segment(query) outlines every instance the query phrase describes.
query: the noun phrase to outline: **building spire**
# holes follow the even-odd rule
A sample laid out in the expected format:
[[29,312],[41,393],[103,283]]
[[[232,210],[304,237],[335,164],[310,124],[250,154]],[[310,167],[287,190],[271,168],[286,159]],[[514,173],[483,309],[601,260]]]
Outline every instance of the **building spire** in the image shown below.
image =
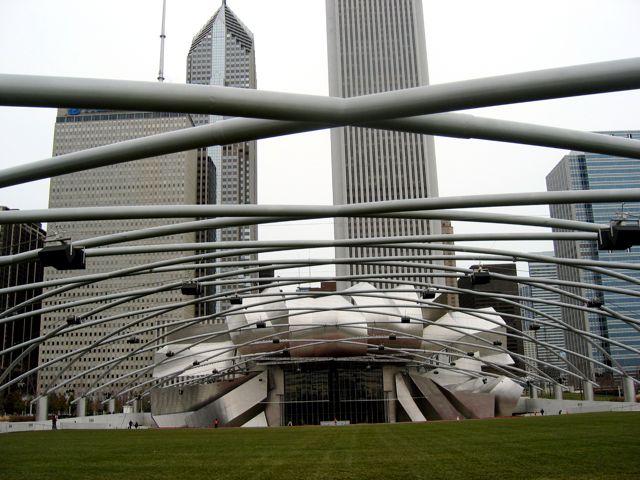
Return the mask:
[[166,6],[166,0],[163,0],[163,4],[162,21],[160,39],[160,62],[158,78],[159,83],[164,81],[164,45],[166,36],[165,33],[165,28]]

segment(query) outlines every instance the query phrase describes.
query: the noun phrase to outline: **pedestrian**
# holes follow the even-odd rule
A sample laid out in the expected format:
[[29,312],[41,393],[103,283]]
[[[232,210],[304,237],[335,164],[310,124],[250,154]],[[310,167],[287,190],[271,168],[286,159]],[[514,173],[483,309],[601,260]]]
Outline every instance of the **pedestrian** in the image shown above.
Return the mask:
[[131,419],[128,424],[128,429],[132,429],[133,425],[133,421]]
[[136,421],[134,425],[135,429],[138,429],[139,425],[137,421]]
[[58,417],[55,413],[52,418],[52,430],[56,430],[57,428],[57,423]]
[[219,424],[219,419],[216,417],[214,420],[214,428],[218,428]]
[[540,410],[541,416],[544,416],[544,409],[542,409]]

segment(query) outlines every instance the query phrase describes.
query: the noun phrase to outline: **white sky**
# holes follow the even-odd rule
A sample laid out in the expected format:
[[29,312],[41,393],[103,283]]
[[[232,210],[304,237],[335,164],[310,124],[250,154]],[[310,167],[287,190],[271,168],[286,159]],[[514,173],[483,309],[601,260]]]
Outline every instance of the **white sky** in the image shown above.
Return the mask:
[[[431,84],[525,71],[640,56],[640,0],[542,0],[523,2],[508,0],[424,0],[424,9]],[[68,76],[155,81],[158,71],[161,0],[19,0],[0,0],[0,73]],[[259,89],[327,95],[325,0],[228,0],[228,4],[255,35]],[[440,196],[545,190],[545,176],[566,152],[558,150],[481,141],[436,138]],[[259,203],[304,204],[331,204],[330,148],[328,132],[317,132],[258,142]],[[640,129],[640,93],[636,91],[477,110],[473,114],[582,130]],[[6,168],[51,156],[55,110],[0,107],[0,168]],[[192,38],[222,2],[210,0],[168,0],[165,76],[167,82],[185,82],[186,55]],[[0,205],[23,209],[47,207],[49,182],[42,181],[0,190]],[[269,226],[260,229],[260,239],[291,238],[293,231],[298,238],[332,238],[331,222],[317,220],[307,227]],[[515,227],[455,224],[456,232],[513,231]],[[546,207],[528,207],[516,211],[548,216]],[[550,244],[530,242],[524,248],[537,251],[550,249]]]

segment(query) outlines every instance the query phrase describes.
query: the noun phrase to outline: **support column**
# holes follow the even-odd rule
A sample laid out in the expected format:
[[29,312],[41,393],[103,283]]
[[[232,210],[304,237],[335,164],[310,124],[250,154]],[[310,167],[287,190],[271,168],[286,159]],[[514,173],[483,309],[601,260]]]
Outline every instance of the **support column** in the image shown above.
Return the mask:
[[624,402],[636,402],[635,385],[633,379],[629,376],[622,377],[624,396]]
[[593,401],[594,399],[593,387],[591,383],[587,382],[583,382],[583,386],[584,398],[585,401]]
[[139,413],[139,402],[137,398],[133,400],[131,404],[132,409],[132,413]]
[[389,423],[397,423],[397,416],[396,405],[397,401],[395,399],[396,395],[394,390],[391,392],[385,392],[386,399],[387,405],[387,414]]
[[554,398],[557,400],[563,400],[563,393],[562,386],[558,384],[554,384],[553,389],[554,387]]
[[112,398],[108,400],[107,406],[107,410],[109,414],[111,414],[115,413],[116,406],[116,402],[115,398]]
[[81,397],[76,403],[76,417],[82,417],[86,416],[86,399],[85,397]]
[[535,387],[533,383],[531,383],[529,387],[530,393],[530,398],[533,399],[537,399],[538,397],[538,391]]
[[36,415],[35,417],[36,421],[46,421],[48,414],[48,398],[46,395],[39,398],[36,403]]

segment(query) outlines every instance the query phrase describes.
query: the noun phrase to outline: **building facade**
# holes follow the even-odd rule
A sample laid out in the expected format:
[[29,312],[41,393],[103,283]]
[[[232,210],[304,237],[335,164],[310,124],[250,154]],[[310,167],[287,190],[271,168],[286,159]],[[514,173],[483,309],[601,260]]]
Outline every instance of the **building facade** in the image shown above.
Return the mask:
[[[223,1],[222,5],[194,37],[187,58],[187,83],[238,88],[256,88],[255,52],[253,34]],[[212,176],[210,166],[201,165],[201,169],[209,179],[215,179],[215,204],[257,204],[257,184],[256,141],[251,141],[231,145],[213,146],[207,149],[208,155],[215,167],[215,172]],[[217,241],[245,241],[257,239],[257,225],[222,228],[214,234]],[[194,124],[199,125],[214,123],[225,118],[217,115],[194,115]],[[227,261],[258,259],[256,255],[244,257],[228,257]],[[229,307],[228,302],[221,302],[220,309],[224,310]]]
[[[530,285],[521,285],[522,295],[533,299],[533,302],[523,302],[525,306],[537,310],[533,311],[524,309],[522,315],[532,320],[523,328],[537,339],[541,344],[526,343],[525,350],[527,357],[532,356],[541,361],[556,367],[566,368],[566,354],[558,349],[565,348],[565,330],[561,324],[562,320],[561,306],[547,303],[535,302],[539,300],[553,302],[560,302],[560,295],[556,292]],[[558,280],[557,265],[552,263],[528,262],[529,276],[534,279]],[[557,378],[558,376],[555,369],[538,363],[537,367]],[[543,255],[553,256],[553,252],[544,252]]]
[[[0,266],[0,312],[13,315],[20,315],[21,318],[5,323],[0,323],[0,350],[3,351],[13,346],[18,345],[38,337],[40,333],[40,314],[29,315],[29,312],[39,310],[42,303],[37,302],[19,307],[42,293],[41,287],[30,290],[11,290],[14,287],[41,282],[43,277],[43,266],[36,260],[17,264]],[[38,249],[43,246],[46,233],[37,222],[23,224],[8,224],[0,225],[0,256],[7,256]],[[8,381],[36,367],[38,363],[38,354],[37,349],[27,352],[22,348],[0,355],[0,377],[17,360],[18,364],[14,366],[4,381]],[[8,392],[18,389],[22,394],[33,395],[36,391],[35,376],[29,376],[22,386],[10,387]],[[8,207],[0,206],[0,210],[8,210]],[[17,359],[24,354],[24,359]]]
[[[351,97],[427,85],[428,75],[422,5],[420,0],[380,1],[365,2],[360,0],[326,0],[329,73],[329,94],[335,97]],[[409,133],[347,127],[331,130],[333,200],[336,205],[401,199],[433,197],[438,195],[433,137]],[[360,238],[436,234],[440,233],[440,221],[405,219],[361,218],[335,219],[335,236],[336,240]],[[338,275],[399,274],[404,281],[411,280],[411,273],[424,272],[424,268],[366,265],[336,265]],[[394,249],[337,247],[336,258],[358,258],[374,256],[421,255],[422,251]],[[341,282],[340,287],[348,287],[348,282]],[[422,276],[415,280],[426,281]]]
[[[379,291],[368,282],[339,293],[326,290],[315,297],[286,294],[278,288],[266,288],[264,296],[246,300],[226,324],[197,326],[177,332],[171,345],[157,351],[154,376],[158,383],[151,393],[151,409],[154,420],[159,427],[207,427],[217,418],[222,426],[341,425],[359,423],[423,422],[429,420],[454,420],[512,415],[523,389],[507,371],[515,361],[500,348],[505,338],[505,324],[495,310],[489,308],[473,314],[435,309],[429,313],[437,315],[426,323],[419,290],[404,286],[387,293]],[[167,362],[168,347],[177,352]],[[206,338],[206,342],[193,342],[194,338]],[[265,310],[264,300],[270,300]]]
[[[170,308],[165,306],[186,300],[178,289],[138,295],[124,295],[119,293],[150,289],[168,283],[192,278],[194,271],[138,274],[86,282],[71,289],[65,288],[65,281],[73,277],[91,275],[101,275],[189,254],[185,252],[170,254],[161,252],[130,255],[88,256],[85,270],[55,270],[50,267],[45,268],[45,280],[59,282],[47,290],[51,295],[43,301],[42,336],[60,331],[42,344],[39,351],[41,369],[38,375],[38,394],[52,386],[68,381],[64,389],[72,391],[75,396],[83,395],[97,385],[111,384],[108,390],[115,392],[128,383],[126,375],[138,372],[142,379],[149,376],[142,371],[151,363],[152,353],[142,352],[125,360],[119,360],[165,332],[171,322],[193,318],[195,307]],[[197,152],[193,150],[134,161],[51,178],[49,208],[109,206],[195,204],[197,197]],[[56,120],[53,151],[54,156],[140,137],[193,127],[189,116],[183,114],[59,109]],[[181,222],[191,219],[139,219],[90,222],[49,222],[47,239],[50,243],[82,240],[122,232]],[[196,241],[193,232],[125,243],[120,245],[149,245],[167,243],[190,243]],[[78,359],[64,372],[59,365],[47,366],[50,361],[64,354]],[[140,341],[139,345],[128,342],[117,333],[134,334]],[[93,324],[92,328],[81,328],[68,322],[70,318]],[[108,368],[102,367],[85,374],[88,369],[107,361],[113,361]],[[105,335],[109,340],[98,345],[95,341]],[[79,372],[86,372],[82,378],[74,379]]]
[[[600,336],[605,339],[588,341],[583,337],[567,332],[566,341],[568,347],[607,365],[616,362],[628,375],[639,376],[640,358],[634,353],[609,343],[607,339],[620,341],[634,348],[640,348],[640,333],[633,327],[621,320],[593,309],[589,312],[563,307],[562,315],[565,321],[573,326]],[[640,161],[637,160],[583,152],[569,152],[547,176],[547,187],[549,191],[562,190],[590,190],[610,188],[640,188]],[[619,203],[550,205],[551,217],[609,225],[615,219],[637,220],[640,213],[640,202]],[[596,241],[576,241],[561,240],[553,242],[556,257],[631,263],[640,263],[640,248],[634,247],[627,251],[599,251]],[[639,320],[640,298],[609,291],[567,287],[568,292],[599,302],[618,313]],[[562,280],[573,281],[606,287],[629,287],[628,283],[598,272],[561,265],[558,268],[558,277]],[[640,131],[615,131],[606,134],[640,140]],[[600,373],[600,368],[587,365],[576,357],[575,362],[583,365],[592,376]],[[640,273],[636,270],[616,269],[617,272],[640,280]],[[585,307],[585,303],[563,295],[563,302]]]

